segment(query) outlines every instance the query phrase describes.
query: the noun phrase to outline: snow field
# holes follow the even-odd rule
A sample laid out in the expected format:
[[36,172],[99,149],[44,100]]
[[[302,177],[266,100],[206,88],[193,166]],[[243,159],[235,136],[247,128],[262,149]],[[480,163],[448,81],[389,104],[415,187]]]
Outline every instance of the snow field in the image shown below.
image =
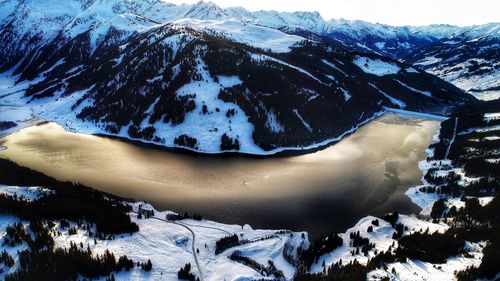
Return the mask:
[[[140,231],[136,233],[117,235],[111,240],[96,240],[88,235],[87,231],[77,228],[77,234],[71,236],[67,229],[60,228],[59,221],[55,221],[55,231],[62,234],[53,236],[57,247],[69,247],[71,242],[78,244],[88,245],[94,254],[101,254],[108,250],[117,256],[126,255],[135,262],[143,263],[150,259],[154,268],[148,273],[135,266],[130,272],[124,271],[115,274],[116,280],[177,280],[177,271],[186,264],[191,262],[193,274],[200,276],[193,255],[197,254],[204,280],[248,280],[266,278],[251,268],[237,262],[230,260],[228,256],[235,251],[240,251],[242,256],[248,257],[266,266],[269,260],[273,261],[277,268],[283,271],[287,279],[291,279],[295,273],[295,268],[284,259],[283,250],[286,244],[290,245],[295,249],[308,246],[307,234],[298,232],[271,230],[254,230],[248,225],[241,226],[225,224],[204,220],[199,221],[190,219],[172,222],[166,221],[166,215],[174,213],[169,211],[155,211],[155,218],[143,219],[138,219],[136,212],[143,203],[139,202],[132,204],[134,211],[130,213],[132,220],[139,225]],[[215,255],[215,244],[220,238],[235,234],[243,241],[250,241]],[[15,194],[36,200],[35,194],[42,192],[37,188],[24,188],[1,185],[0,189],[1,193]],[[0,242],[6,234],[5,230],[7,226],[19,221],[16,216],[0,214]],[[4,245],[0,246],[0,252],[5,249],[19,264],[17,251],[24,249],[28,246],[24,244],[12,247]],[[12,268],[4,267],[4,274],[0,273],[0,278],[17,269],[17,265]],[[194,249],[196,253],[192,251],[193,235],[185,227],[189,228],[195,235]],[[29,229],[29,223],[25,220],[25,229]],[[77,227],[76,223],[70,223],[72,227]]]
[[383,76],[387,75],[396,74],[400,71],[400,67],[395,64],[383,61],[379,59],[373,59],[366,57],[356,56],[352,62],[364,71],[364,72],[379,76]]

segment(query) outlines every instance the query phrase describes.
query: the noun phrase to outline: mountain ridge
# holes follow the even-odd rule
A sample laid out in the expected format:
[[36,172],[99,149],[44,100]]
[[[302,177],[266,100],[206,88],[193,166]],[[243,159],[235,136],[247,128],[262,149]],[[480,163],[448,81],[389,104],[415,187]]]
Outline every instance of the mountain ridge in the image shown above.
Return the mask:
[[[432,113],[445,114],[455,106],[475,100],[457,88],[410,65],[376,54],[360,52],[343,44],[332,44],[256,24],[225,18],[218,6],[201,2],[195,5],[173,5],[159,1],[97,1],[65,3],[75,8],[73,19],[56,13],[44,18],[31,14],[25,0],[19,5],[22,17],[15,17],[1,28],[0,37],[7,43],[0,50],[0,57],[6,58],[0,69],[11,71],[18,82],[31,81],[21,96],[12,95],[22,100],[40,117],[70,125],[79,131],[121,136],[171,147],[183,147],[201,152],[216,153],[227,151],[255,154],[266,154],[287,148],[302,149],[338,138],[389,107]],[[52,20],[54,29],[47,30],[37,25]],[[183,18],[188,13],[195,18]]]

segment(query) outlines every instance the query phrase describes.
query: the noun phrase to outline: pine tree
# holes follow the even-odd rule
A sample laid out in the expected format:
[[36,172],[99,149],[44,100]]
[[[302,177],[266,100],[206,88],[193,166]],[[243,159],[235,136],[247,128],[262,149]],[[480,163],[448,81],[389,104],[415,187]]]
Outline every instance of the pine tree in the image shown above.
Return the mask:
[[145,266],[144,270],[147,271],[147,272],[152,270],[152,263],[148,258],[148,260]]

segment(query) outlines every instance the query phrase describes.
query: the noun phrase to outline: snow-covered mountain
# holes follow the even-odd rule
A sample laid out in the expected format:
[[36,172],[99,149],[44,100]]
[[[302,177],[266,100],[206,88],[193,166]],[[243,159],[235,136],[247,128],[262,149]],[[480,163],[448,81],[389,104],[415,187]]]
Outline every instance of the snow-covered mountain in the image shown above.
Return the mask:
[[[78,131],[122,136],[172,147],[183,147],[203,152],[238,151],[248,153],[267,154],[286,149],[300,149],[316,147],[337,139],[389,107],[443,114],[456,105],[473,100],[457,88],[433,76],[391,59],[354,48],[345,40],[337,44],[323,40],[325,34],[317,34],[317,40],[311,40],[309,35],[324,22],[317,13],[248,12],[241,9],[222,9],[211,3],[202,2],[192,5],[174,5],[158,0],[130,0],[58,1],[1,1],[0,38],[3,43],[0,47],[0,68],[25,86],[25,91],[4,95],[10,99],[24,100],[37,117],[54,120]],[[297,33],[299,24],[306,35]],[[388,27],[375,31],[383,34]]]
[[500,97],[500,24],[489,24],[455,32],[438,41],[415,52],[406,58],[406,62],[414,64],[421,68],[446,80],[461,88],[480,99],[496,99]]
[[251,12],[239,7],[225,9],[226,14],[243,22],[276,28],[294,34],[305,34],[307,31],[313,35],[335,40],[356,50],[373,52],[397,59],[406,55],[412,50],[427,45],[438,39],[429,34],[425,34],[413,35],[408,28],[404,27],[398,28],[385,25],[368,23],[362,21],[334,20],[324,20],[318,12],[289,12],[261,11]]
[[401,59],[415,51],[450,35],[456,33],[468,31],[477,27],[461,27],[448,25],[410,26],[405,26],[397,27],[383,24],[373,23],[357,20],[334,19],[324,20],[318,12],[288,12],[262,11],[250,12],[241,7],[225,8],[224,12],[229,16],[245,22],[276,28],[292,33],[308,31],[320,36],[340,41],[346,45],[361,51],[376,53],[396,59]]
[[[0,22],[10,33],[5,33],[2,39],[23,38],[23,41],[16,42],[21,48],[39,41],[43,42],[54,36],[62,28],[74,32],[79,32],[105,25],[122,28],[128,30],[135,30],[142,26],[148,26],[155,23],[164,23],[182,19],[215,20],[233,20],[255,25],[277,29],[290,33],[298,33],[307,31],[319,36],[339,41],[352,48],[362,51],[367,51],[376,53],[396,59],[401,59],[421,48],[453,35],[473,33],[480,35],[488,26],[470,27],[461,27],[446,25],[435,25],[415,27],[410,26],[398,27],[361,21],[355,21],[340,19],[324,20],[318,12],[292,12],[258,11],[252,12],[240,7],[234,7],[223,9],[212,2],[205,2],[201,1],[195,4],[187,4],[177,5],[160,0],[109,0],[105,1],[87,0],[76,0],[61,2],[53,0],[46,1],[32,0],[0,1],[1,13]],[[16,31],[18,36],[10,37],[5,36]],[[53,10],[54,5],[59,8]]]

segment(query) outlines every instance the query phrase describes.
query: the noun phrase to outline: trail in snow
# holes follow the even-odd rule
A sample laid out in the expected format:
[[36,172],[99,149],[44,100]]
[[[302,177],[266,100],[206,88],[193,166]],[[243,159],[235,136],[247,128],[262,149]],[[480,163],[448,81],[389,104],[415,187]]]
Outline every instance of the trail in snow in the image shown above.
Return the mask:
[[204,281],[203,274],[198,259],[195,246],[195,242],[196,236],[194,231],[189,227],[185,225],[180,223],[170,222],[166,220],[164,220],[160,218],[152,217],[155,219],[163,221],[169,223],[175,224],[183,227],[187,229],[192,235],[192,251],[196,265],[198,269],[199,275],[201,281]]
[[455,140],[457,131],[458,117],[455,117],[455,121],[453,135],[447,148],[444,159],[447,160],[448,160],[448,156],[452,145]]
[[228,231],[220,228],[206,226],[198,225],[188,224],[184,224],[184,225],[192,227],[197,227],[209,229],[217,230],[225,233],[229,235],[232,235],[235,234]]
[[[179,223],[170,221],[160,218],[154,216],[150,219],[155,219],[161,221],[181,226],[188,230],[191,233],[192,237],[192,252],[194,259],[196,265],[199,273],[200,281],[204,281],[203,275],[200,264],[197,257],[195,243],[196,235],[194,231],[188,226],[184,224]],[[131,212],[138,214],[137,212],[133,211]]]

